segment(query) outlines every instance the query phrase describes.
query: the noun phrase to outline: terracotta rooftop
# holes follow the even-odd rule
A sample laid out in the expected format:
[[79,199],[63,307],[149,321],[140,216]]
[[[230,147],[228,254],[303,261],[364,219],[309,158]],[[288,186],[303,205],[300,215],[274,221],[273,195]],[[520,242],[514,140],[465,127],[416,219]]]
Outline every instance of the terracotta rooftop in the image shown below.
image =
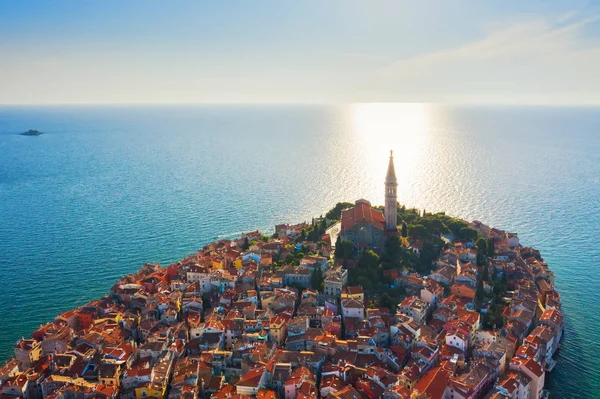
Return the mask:
[[384,230],[385,219],[383,213],[371,207],[367,200],[357,200],[355,207],[346,210],[342,212],[342,230],[354,228],[355,223],[363,223],[372,225],[380,230]]

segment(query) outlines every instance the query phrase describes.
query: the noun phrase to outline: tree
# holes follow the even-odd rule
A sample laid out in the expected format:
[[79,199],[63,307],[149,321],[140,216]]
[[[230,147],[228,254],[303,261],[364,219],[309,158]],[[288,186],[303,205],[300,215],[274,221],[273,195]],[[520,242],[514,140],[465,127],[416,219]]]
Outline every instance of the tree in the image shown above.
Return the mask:
[[482,276],[483,280],[489,282],[489,275],[488,266],[486,263],[484,266],[483,274]]
[[385,253],[393,260],[399,257],[401,250],[401,246],[402,244],[400,238],[396,235],[392,235],[386,238],[384,245]]
[[247,235],[244,239],[244,242],[242,248],[244,251],[248,250],[250,246],[250,245]]
[[495,249],[493,237],[488,239],[487,252],[487,256],[490,258],[494,258],[495,254]]
[[477,239],[477,240],[475,243],[478,253],[485,255],[487,254],[488,247],[487,249],[488,244],[487,240],[485,238],[481,237]]
[[202,299],[203,309],[205,310],[211,308],[211,302],[210,298],[207,294],[203,294],[205,295],[202,295]]
[[475,245],[477,249],[477,265],[480,266],[487,264],[486,253],[487,255],[487,241],[484,237],[479,237],[476,242]]
[[427,239],[429,234],[428,233],[427,228],[423,225],[419,223],[417,224],[410,224],[408,227],[408,233],[411,237],[423,239],[423,240]]
[[482,301],[484,298],[484,288],[483,279],[479,279],[477,284],[476,297],[479,301]]
[[431,234],[440,234],[448,231],[447,227],[439,217],[435,215],[428,215],[420,219],[419,223],[423,225],[427,230]]
[[346,202],[338,202],[335,206],[334,208],[327,212],[325,217],[328,219],[333,220],[338,220],[341,218],[341,214],[344,209],[352,207],[354,204]]
[[384,292],[379,299],[379,306],[383,308],[390,308],[393,303],[391,296],[386,292]]
[[306,239],[306,229],[302,228],[304,229],[301,230],[300,239],[303,241],[307,240]]
[[408,237],[408,227],[407,223],[403,221],[402,223],[402,227],[401,231],[402,237]]
[[412,223],[420,218],[420,211],[414,208],[407,209],[405,206],[400,206],[398,209],[398,219],[403,220],[408,223]]
[[320,223],[319,229],[322,235],[323,234],[324,234],[326,230],[327,226],[327,220],[324,218],[323,217]]
[[476,230],[469,227],[464,227],[459,230],[459,234],[460,238],[466,239],[469,240],[474,240],[478,237],[478,233]]
[[356,280],[356,285],[360,285],[365,290],[371,290],[372,284],[371,280],[368,278],[363,276],[359,276]]
[[486,262],[484,255],[480,254],[482,253],[477,252],[476,257],[476,263],[478,266],[482,266],[487,263]]
[[504,323],[503,312],[503,308],[499,306],[495,311],[494,314],[494,323],[496,328],[500,328],[503,327]]
[[353,243],[347,240],[340,240],[342,241],[339,243],[339,247],[337,244],[336,247],[335,252],[336,258],[340,259],[341,258],[345,260],[343,261],[346,261],[351,257],[353,249]]
[[374,269],[378,267],[377,266],[379,262],[379,258],[377,254],[371,250],[367,250],[365,251],[364,251],[359,260],[359,266],[362,268],[370,269]]
[[310,283],[310,287],[316,290],[320,290],[323,278],[322,276],[322,272],[320,268],[315,268],[317,269],[314,269],[311,275]]
[[458,235],[459,235],[460,228],[461,229],[468,226],[467,225],[466,223],[458,219],[451,218],[451,219],[446,222],[447,227],[448,227],[453,234]]

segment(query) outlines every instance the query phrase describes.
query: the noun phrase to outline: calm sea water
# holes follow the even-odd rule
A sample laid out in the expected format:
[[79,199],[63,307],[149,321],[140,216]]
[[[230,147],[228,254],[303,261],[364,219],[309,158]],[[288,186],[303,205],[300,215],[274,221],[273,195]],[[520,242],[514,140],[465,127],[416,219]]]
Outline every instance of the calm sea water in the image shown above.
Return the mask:
[[[518,232],[523,243],[539,248],[554,271],[566,314],[566,335],[557,369],[546,378],[555,398],[600,398],[600,320],[597,294],[600,288],[600,111],[592,108],[458,108],[413,104],[359,104],[337,107],[261,106],[46,107],[0,107],[0,301],[3,319],[0,335],[0,358],[7,358],[15,341],[55,315],[106,293],[119,276],[132,272],[146,262],[169,263],[197,250],[216,235],[229,235],[258,228],[271,231],[275,223],[303,221],[323,213],[338,201],[366,198],[377,204],[383,203],[383,183],[389,149],[395,151],[400,202],[430,211],[443,210],[458,217],[477,219],[500,228]],[[33,128],[48,133],[39,137],[26,137],[15,134]]]

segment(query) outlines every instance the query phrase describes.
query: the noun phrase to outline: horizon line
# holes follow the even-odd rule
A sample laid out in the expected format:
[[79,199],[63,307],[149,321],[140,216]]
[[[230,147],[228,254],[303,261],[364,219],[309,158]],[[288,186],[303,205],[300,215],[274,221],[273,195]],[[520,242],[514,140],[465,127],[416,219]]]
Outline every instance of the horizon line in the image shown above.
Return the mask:
[[529,103],[493,102],[453,102],[431,101],[349,101],[347,102],[163,102],[75,102],[53,103],[0,103],[0,107],[38,107],[91,106],[197,106],[345,106],[361,104],[417,104],[437,106],[464,106],[483,107],[496,106],[519,107],[561,107],[596,108],[600,107],[600,103],[537,103],[533,102]]

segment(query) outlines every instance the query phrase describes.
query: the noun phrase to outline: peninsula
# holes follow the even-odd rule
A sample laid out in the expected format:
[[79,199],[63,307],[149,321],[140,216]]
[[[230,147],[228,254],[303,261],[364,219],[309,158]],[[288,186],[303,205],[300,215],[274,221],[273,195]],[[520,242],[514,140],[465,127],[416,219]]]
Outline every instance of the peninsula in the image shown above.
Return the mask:
[[276,225],[272,236],[254,230],[232,240],[217,240],[172,265],[145,264],[137,273],[121,277],[106,296],[63,314],[16,343],[13,358],[0,368],[0,394],[7,398],[41,399],[248,398],[385,398],[408,399],[544,398],[549,394],[544,389],[545,376],[556,364],[553,357],[559,348],[564,328],[559,294],[555,291],[553,274],[537,250],[522,245],[517,234],[444,215],[398,206],[394,165],[391,155],[385,183],[385,207],[374,207],[364,198],[353,203],[339,203],[323,216],[304,223]]
[[20,135],[29,136],[38,136],[43,134],[43,133],[37,130],[31,129],[25,132],[20,133]]

